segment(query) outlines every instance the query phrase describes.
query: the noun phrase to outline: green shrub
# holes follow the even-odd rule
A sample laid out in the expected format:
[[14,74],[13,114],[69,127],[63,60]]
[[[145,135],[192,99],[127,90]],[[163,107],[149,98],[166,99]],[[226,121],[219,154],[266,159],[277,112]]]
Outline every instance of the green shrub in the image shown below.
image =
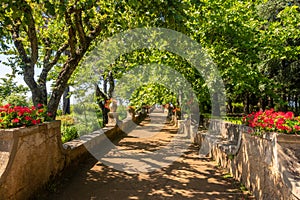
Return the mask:
[[233,113],[243,113],[244,106],[243,103],[232,103],[233,109]]
[[229,117],[227,116],[223,119],[226,121],[230,122],[234,124],[242,124],[242,117]]
[[75,122],[74,118],[70,115],[60,115],[62,116],[57,116],[56,119],[61,121],[62,126],[71,126],[75,124]]
[[91,112],[89,111],[85,111],[83,114],[79,115],[78,116],[75,112],[75,116],[74,116],[76,120],[75,126],[77,129],[80,136],[83,135],[91,133],[96,130],[100,129],[102,124],[102,118],[98,119],[97,114],[95,111]]
[[62,143],[64,143],[70,141],[79,137],[78,132],[76,128],[77,127],[71,126],[62,126],[62,135],[61,140],[62,138]]
[[25,96],[21,94],[17,94],[13,93],[8,96],[2,99],[1,97],[0,100],[0,104],[10,104],[14,106],[29,106],[29,104],[27,100],[26,101],[26,96]]
[[56,113],[58,117],[59,116],[62,116],[63,112],[61,109],[58,109]]
[[85,112],[85,107],[81,104],[76,104],[72,105],[73,108],[73,112],[77,114],[83,114],[84,110]]

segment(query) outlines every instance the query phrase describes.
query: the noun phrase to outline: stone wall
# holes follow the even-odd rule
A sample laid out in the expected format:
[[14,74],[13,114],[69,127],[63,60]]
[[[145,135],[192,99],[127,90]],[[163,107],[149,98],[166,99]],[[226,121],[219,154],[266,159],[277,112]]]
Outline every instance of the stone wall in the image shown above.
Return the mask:
[[60,124],[59,120],[54,122],[46,123],[26,128],[19,128],[0,131],[0,137],[1,145],[0,149],[1,153],[0,190],[0,199],[25,199],[29,197],[32,191],[44,184],[48,181],[51,176],[54,176],[63,169],[65,156],[62,152],[62,148],[60,136]]
[[207,146],[210,146],[209,153],[221,166],[228,169],[233,176],[235,178],[243,183],[254,195],[258,199],[300,199],[300,186],[299,182],[300,174],[300,156],[299,158],[300,148],[298,143],[300,140],[300,136],[295,136],[288,140],[284,139],[286,135],[279,135],[275,133],[271,133],[260,136],[253,136],[248,133],[247,132],[248,127],[237,125],[216,120],[211,121],[210,130],[208,133],[198,133],[202,146],[208,145],[202,143],[211,143]]
[[20,128],[0,130],[0,200],[23,200],[28,198],[47,183],[48,181],[57,176],[67,167],[75,165],[83,159],[89,154],[87,148],[92,148],[98,145],[106,139],[113,139],[135,127],[138,122],[142,120],[145,116],[136,116],[135,123],[129,119],[118,122],[117,126],[102,129],[69,142],[62,144],[61,140],[60,121],[49,122],[26,128]]

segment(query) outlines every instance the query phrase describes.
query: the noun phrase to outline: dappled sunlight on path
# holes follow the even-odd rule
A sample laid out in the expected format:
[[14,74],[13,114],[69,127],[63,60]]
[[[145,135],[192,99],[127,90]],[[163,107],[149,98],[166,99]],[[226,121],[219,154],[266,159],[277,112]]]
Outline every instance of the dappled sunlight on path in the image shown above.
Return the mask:
[[[86,163],[82,163],[80,169],[76,170],[72,176],[66,176],[57,184],[55,190],[45,199],[76,199],[80,200],[91,199],[171,199],[246,199],[244,194],[239,189],[239,184],[231,179],[225,177],[225,172],[218,168],[216,163],[206,158],[199,158],[197,147],[190,145],[182,155],[177,157],[167,165],[152,171],[145,172],[131,173],[116,170],[113,166],[106,165],[93,158],[88,159]],[[119,149],[127,153],[141,155],[144,153],[155,152],[167,147],[172,139],[177,136],[177,129],[171,126],[167,126],[163,123],[159,123],[152,118],[143,122],[140,127],[127,135],[116,143]],[[160,166],[162,160],[140,159],[130,159],[113,156],[108,158],[112,162],[137,166],[149,162],[151,166],[155,165]],[[165,116],[160,114],[161,117],[165,120]]]
[[147,119],[142,122],[139,126],[125,136],[122,140],[117,143],[115,148],[111,149],[107,154],[98,159],[107,166],[111,166],[115,169],[129,173],[151,172],[162,168],[168,166],[178,159],[188,148],[190,145],[190,139],[189,135],[181,133],[177,133],[177,129],[171,126],[166,126],[166,114],[163,113],[156,110],[156,112],[151,113]]

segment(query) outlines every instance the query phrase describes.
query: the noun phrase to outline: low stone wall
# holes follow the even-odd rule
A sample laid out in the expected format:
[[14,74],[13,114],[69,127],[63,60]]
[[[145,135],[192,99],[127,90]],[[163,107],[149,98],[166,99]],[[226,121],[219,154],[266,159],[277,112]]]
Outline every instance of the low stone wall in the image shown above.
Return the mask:
[[54,122],[46,123],[26,128],[19,128],[0,131],[0,137],[1,145],[0,149],[1,153],[0,190],[0,199],[25,199],[29,197],[32,191],[44,184],[48,181],[51,176],[54,176],[63,169],[65,157],[62,150],[60,135],[60,124],[59,120]]
[[207,145],[210,147],[209,152],[212,157],[223,167],[228,169],[233,176],[235,178],[243,183],[254,195],[258,199],[300,199],[300,186],[299,182],[300,176],[300,156],[299,158],[300,148],[298,142],[300,143],[300,136],[295,136],[290,139],[286,139],[284,135],[279,135],[275,133],[266,134],[261,137],[251,135],[247,133],[248,127],[237,125],[216,120],[211,121],[210,130],[208,133],[199,133],[200,142],[203,146]]
[[48,181],[57,176],[66,168],[79,162],[89,154],[87,147],[90,148],[97,146],[107,138],[113,139],[135,127],[136,123],[142,120],[146,116],[136,116],[135,123],[128,119],[121,121],[114,127],[105,128],[64,144],[61,143],[60,121],[49,122],[26,128],[18,128],[14,129],[0,130],[0,200],[22,200],[27,199],[38,190],[44,186]]

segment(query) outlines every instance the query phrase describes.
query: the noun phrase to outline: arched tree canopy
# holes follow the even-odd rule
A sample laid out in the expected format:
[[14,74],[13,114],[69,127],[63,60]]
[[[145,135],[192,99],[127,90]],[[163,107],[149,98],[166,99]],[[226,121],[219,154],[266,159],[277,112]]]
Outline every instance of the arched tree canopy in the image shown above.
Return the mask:
[[[126,30],[141,27],[163,27],[178,31],[186,35],[203,46],[216,64],[226,86],[226,93],[229,107],[232,102],[244,103],[245,112],[249,112],[251,108],[255,109],[275,106],[280,109],[288,109],[288,102],[299,102],[299,72],[300,34],[299,23],[300,19],[299,2],[295,0],[289,1],[284,0],[254,1],[227,0],[215,1],[211,0],[203,1],[195,1],[191,0],[181,1],[166,0],[142,1],[73,0],[69,1],[23,0],[12,1],[8,0],[2,0],[0,8],[0,45],[2,53],[10,56],[14,61],[12,66],[14,71],[22,75],[31,92],[34,104],[40,103],[47,104],[50,112],[55,113],[62,95],[67,86],[76,82],[74,72],[82,67],[81,63],[86,54],[94,48],[96,44],[111,36]],[[127,63],[138,63],[140,57],[146,57],[149,61],[162,62],[174,58],[173,65],[181,73],[192,77],[193,88],[200,102],[210,102],[210,97],[205,90],[205,83],[184,61],[176,62],[180,60],[164,51],[165,55],[149,56],[146,51],[133,58],[125,55],[119,59]],[[116,64],[113,71],[111,66],[107,66],[109,70],[103,74],[104,80],[111,71],[115,80],[124,70]],[[46,83],[51,80],[53,84],[51,91],[47,91]],[[38,76],[36,68],[41,68]]]

